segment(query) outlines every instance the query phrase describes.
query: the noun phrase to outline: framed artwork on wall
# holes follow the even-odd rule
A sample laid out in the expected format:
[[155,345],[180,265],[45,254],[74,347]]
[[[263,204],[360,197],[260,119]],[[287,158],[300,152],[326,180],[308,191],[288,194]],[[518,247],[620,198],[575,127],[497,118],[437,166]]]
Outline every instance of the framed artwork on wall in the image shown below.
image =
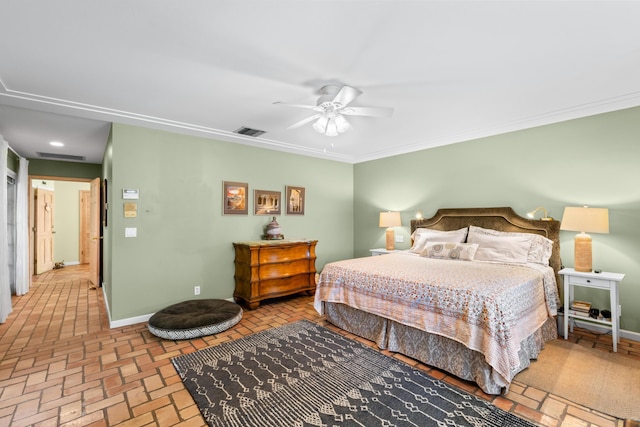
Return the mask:
[[305,207],[305,187],[286,186],[286,215],[304,215]]
[[246,183],[223,181],[223,214],[233,214],[248,215],[248,202],[247,198],[248,190],[248,184]]
[[254,190],[254,211],[255,215],[281,215],[281,192],[277,191],[259,190]]

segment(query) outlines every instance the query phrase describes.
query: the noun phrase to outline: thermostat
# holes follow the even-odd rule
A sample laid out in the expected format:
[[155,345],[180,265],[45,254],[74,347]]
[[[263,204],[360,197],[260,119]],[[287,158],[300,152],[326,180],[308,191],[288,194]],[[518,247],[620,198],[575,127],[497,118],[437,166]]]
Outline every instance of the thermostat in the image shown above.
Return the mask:
[[137,189],[123,189],[123,199],[138,199],[139,197],[139,190]]

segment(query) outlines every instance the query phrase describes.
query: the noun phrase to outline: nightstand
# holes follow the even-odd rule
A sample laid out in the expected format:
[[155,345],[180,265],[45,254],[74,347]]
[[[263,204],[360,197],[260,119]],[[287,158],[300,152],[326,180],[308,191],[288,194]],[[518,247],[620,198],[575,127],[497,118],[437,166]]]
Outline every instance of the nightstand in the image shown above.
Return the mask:
[[[559,274],[563,275],[564,287],[564,317],[563,326],[564,338],[567,339],[569,330],[569,322],[572,318],[600,324],[611,328],[612,332],[613,351],[617,353],[617,345],[619,341],[619,320],[621,309],[619,302],[619,288],[620,282],[624,279],[625,274],[606,272],[597,273],[591,272],[578,272],[571,268],[565,268],[559,271]],[[611,321],[596,319],[571,313],[570,306],[574,299],[574,287],[576,286],[608,290],[610,294],[610,301]],[[571,326],[571,331],[573,331],[573,322]]]
[[384,248],[377,248],[375,249],[370,249],[371,255],[371,256],[375,256],[387,254],[392,253],[397,251],[395,250],[388,250]]

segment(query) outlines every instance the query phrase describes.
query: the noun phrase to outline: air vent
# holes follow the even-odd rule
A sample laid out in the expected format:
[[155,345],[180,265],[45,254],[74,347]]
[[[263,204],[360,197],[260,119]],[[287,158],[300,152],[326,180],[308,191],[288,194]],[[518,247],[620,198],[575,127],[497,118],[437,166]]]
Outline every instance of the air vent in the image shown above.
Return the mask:
[[245,135],[255,137],[257,137],[265,133],[265,131],[250,128],[246,127],[242,127],[233,132],[238,134]]
[[37,152],[37,155],[42,158],[54,159],[59,160],[85,161],[87,157],[83,156],[67,155],[63,154],[49,153]]

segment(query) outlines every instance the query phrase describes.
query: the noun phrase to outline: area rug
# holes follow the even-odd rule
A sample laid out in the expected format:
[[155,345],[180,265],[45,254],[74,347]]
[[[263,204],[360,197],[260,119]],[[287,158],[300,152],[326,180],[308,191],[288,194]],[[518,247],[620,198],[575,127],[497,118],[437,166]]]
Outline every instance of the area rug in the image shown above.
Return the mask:
[[455,388],[401,362],[323,327],[307,321],[299,321],[172,359],[173,364],[198,406],[206,422],[211,426],[237,427],[244,426],[276,427],[331,426],[410,426],[414,427],[435,426],[523,426],[530,427],[534,425],[466,392]]
[[621,419],[640,419],[640,362],[616,353],[609,353],[593,349],[589,349],[565,340],[558,339],[548,342],[536,361],[531,362],[530,367],[518,374],[514,380],[561,397],[573,402]]

